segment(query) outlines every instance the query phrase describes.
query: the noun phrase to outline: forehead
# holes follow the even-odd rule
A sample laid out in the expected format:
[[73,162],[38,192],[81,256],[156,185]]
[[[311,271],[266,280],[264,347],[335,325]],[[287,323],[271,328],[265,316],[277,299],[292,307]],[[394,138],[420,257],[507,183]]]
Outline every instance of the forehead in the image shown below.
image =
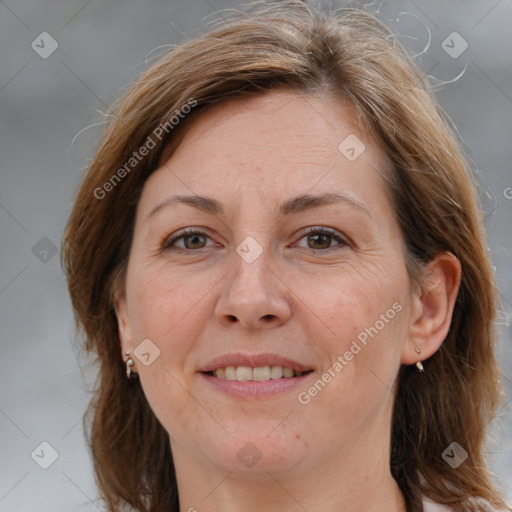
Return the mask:
[[228,100],[205,111],[189,126],[183,140],[169,160],[152,174],[145,185],[141,201],[143,207],[149,198],[152,202],[164,200],[167,193],[201,194],[207,190],[235,200],[242,197],[263,195],[282,198],[292,193],[329,192],[339,189],[367,189],[367,194],[385,186],[380,178],[386,164],[385,158],[369,135],[358,126],[355,109],[344,100],[302,94],[286,90],[280,90],[242,99]]

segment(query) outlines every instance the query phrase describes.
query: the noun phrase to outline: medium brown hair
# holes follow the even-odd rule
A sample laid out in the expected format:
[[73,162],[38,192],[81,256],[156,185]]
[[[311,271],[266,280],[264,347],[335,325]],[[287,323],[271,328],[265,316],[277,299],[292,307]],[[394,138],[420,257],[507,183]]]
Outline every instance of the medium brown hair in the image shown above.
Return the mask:
[[[501,509],[506,504],[493,484],[482,454],[486,428],[501,400],[501,384],[494,354],[496,294],[475,186],[467,161],[424,76],[385,26],[371,15],[359,9],[341,9],[326,15],[299,1],[259,5],[245,13],[234,13],[222,26],[172,49],[149,68],[115,107],[109,127],[77,193],[63,242],[63,259],[76,320],[85,335],[84,349],[96,355],[99,369],[97,385],[85,418],[91,420],[87,434],[100,493],[110,510],[121,510],[127,504],[142,512],[178,511],[178,495],[169,437],[150,408],[139,383],[125,378],[112,292],[115,282],[123,282],[129,256],[137,203],[146,179],[178,146],[191,122],[209,107],[229,99],[246,97],[279,88],[347,99],[357,108],[359,124],[375,138],[392,166],[386,178],[389,193],[404,239],[410,279],[419,281],[421,268],[440,252],[451,251],[462,263],[462,278],[449,333],[440,349],[426,362],[424,375],[409,366],[401,366],[393,415],[390,466],[393,475],[405,497],[408,511],[422,511],[422,495],[453,507],[455,512],[483,511],[484,500]],[[454,440],[468,452],[468,459],[455,470],[440,455]],[[134,152],[148,143],[150,136],[155,144],[144,157],[127,165]],[[172,128],[168,121],[193,100],[198,103]],[[167,128],[159,139],[155,134],[166,123]]]

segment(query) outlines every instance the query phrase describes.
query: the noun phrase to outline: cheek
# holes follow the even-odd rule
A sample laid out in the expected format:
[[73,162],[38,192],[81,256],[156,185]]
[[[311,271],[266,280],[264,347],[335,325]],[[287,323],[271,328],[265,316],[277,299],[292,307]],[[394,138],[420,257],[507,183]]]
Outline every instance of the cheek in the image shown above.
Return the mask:
[[375,333],[374,327],[377,322],[377,331],[390,331],[389,326],[395,323],[394,319],[398,316],[396,311],[392,306],[394,302],[401,302],[402,296],[399,276],[395,274],[398,279],[392,280],[387,278],[384,271],[380,274],[355,272],[348,269],[338,276],[332,275],[312,279],[312,277],[296,276],[293,281],[297,295],[306,299],[296,304],[301,308],[305,318],[309,318],[310,322],[316,322],[320,325],[322,330],[317,332],[324,340],[332,354],[349,349],[350,341],[359,337],[363,342],[368,329]]
[[188,328],[198,326],[198,322],[202,309],[200,305],[207,290],[213,286],[203,274],[188,274],[185,278],[182,272],[167,268],[164,264],[151,269],[143,269],[134,275],[131,285],[131,305],[130,316],[139,336],[155,338],[155,343],[161,344],[163,348],[171,344],[177,343],[182,338],[174,335],[186,326]]
[[[308,331],[313,333],[313,325],[319,324],[318,318],[322,319],[322,328],[313,339],[317,349],[321,350],[324,361],[320,378],[326,384],[319,383],[316,390],[304,390],[312,402],[326,400],[329,408],[346,407],[358,409],[358,404],[367,403],[370,397],[388,393],[386,388],[392,385],[398,371],[402,344],[405,339],[407,322],[405,301],[407,281],[399,267],[386,271],[362,273],[348,272],[338,278],[318,282],[308,301],[314,315],[304,307],[303,311],[305,318],[309,318]],[[325,398],[318,400],[320,393]]]
[[130,316],[135,348],[144,340],[150,340],[155,347],[154,352],[158,354],[148,365],[144,364],[144,359],[138,359],[137,364],[141,384],[152,410],[172,436],[175,429],[180,430],[197,422],[195,416],[201,416],[196,407],[186,407],[190,402],[190,395],[185,391],[189,386],[187,379],[191,376],[184,373],[187,357],[194,346],[195,340],[200,338],[209,314],[201,305],[208,290],[214,286],[215,280],[210,283],[205,275],[187,276],[163,266],[157,268],[140,270],[129,277],[127,287]]

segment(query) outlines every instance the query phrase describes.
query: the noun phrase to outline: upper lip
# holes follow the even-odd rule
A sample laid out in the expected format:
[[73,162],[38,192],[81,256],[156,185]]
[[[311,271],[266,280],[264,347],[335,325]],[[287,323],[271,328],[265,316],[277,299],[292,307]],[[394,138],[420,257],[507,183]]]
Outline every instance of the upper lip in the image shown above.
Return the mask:
[[245,354],[241,353],[229,353],[217,357],[211,360],[199,369],[200,372],[207,372],[230,366],[244,366],[252,368],[266,366],[280,366],[284,368],[290,368],[298,372],[312,371],[311,367],[285,357],[272,353]]

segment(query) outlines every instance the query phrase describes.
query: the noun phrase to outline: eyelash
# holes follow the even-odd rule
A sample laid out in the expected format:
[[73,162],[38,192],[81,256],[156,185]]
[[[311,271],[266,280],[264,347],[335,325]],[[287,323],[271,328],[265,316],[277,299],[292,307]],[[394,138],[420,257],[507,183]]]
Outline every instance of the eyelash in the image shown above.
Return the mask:
[[[164,241],[161,247],[161,251],[170,250],[177,250],[189,252],[194,252],[198,250],[205,249],[205,247],[197,249],[197,250],[178,247],[173,249],[172,247],[175,242],[181,239],[183,239],[189,236],[196,235],[204,236],[210,238],[206,233],[196,230],[190,228],[186,228],[177,236],[171,239],[168,239]],[[335,233],[336,232],[326,228],[322,228],[310,227],[304,232],[299,240],[301,240],[305,237],[311,234],[318,234],[325,235],[339,242],[340,247],[349,245],[348,241]],[[324,249],[307,249],[318,252],[327,252],[337,247],[335,246]]]

